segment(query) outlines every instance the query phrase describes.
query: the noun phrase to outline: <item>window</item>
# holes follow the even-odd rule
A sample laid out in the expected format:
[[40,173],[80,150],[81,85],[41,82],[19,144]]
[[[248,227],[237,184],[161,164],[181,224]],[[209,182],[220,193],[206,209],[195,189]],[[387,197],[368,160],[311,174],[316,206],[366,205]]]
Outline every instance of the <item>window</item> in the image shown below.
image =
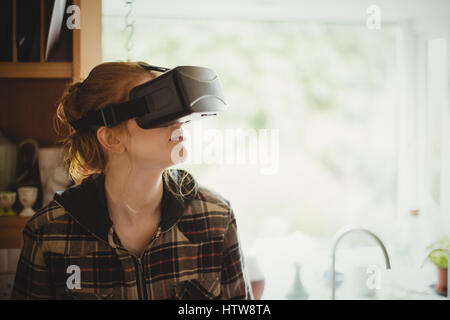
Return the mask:
[[[443,199],[443,176],[449,172],[441,166],[448,152],[440,149],[446,131],[432,124],[433,145],[425,143],[433,155],[433,166],[424,163],[421,155],[423,135],[420,117],[426,105],[421,103],[420,92],[426,90],[417,71],[426,65],[426,60],[416,52],[421,44],[415,38],[416,32],[402,22],[413,14],[433,15],[419,5],[407,7],[402,1],[383,5],[389,7],[387,20],[378,31],[366,27],[364,3],[349,0],[339,9],[333,1],[318,1],[308,5],[251,1],[222,3],[216,7],[200,0],[185,4],[174,0],[175,6],[137,3],[128,20],[134,21],[131,50],[126,53],[127,34],[124,30],[126,9],[117,1],[104,3],[103,28],[103,61],[127,60],[127,53],[131,60],[143,60],[151,64],[173,67],[179,65],[197,65],[210,67],[216,71],[223,85],[229,107],[228,111],[216,118],[192,123],[190,129],[192,162],[178,165],[193,173],[200,183],[215,190],[231,201],[237,217],[240,236],[245,248],[259,247],[270,253],[279,250],[281,261],[288,261],[298,246],[283,247],[285,243],[298,241],[329,250],[332,238],[338,229],[349,224],[366,226],[386,241],[397,237],[396,220],[412,208],[419,195],[423,172],[429,172],[433,197],[438,201]],[[245,164],[226,160],[229,129],[244,132],[246,147]],[[440,81],[449,74],[440,69],[440,62],[430,62],[429,82]],[[287,286],[272,290],[266,298],[282,298],[293,273],[277,278]],[[443,62],[449,54],[435,42],[431,53]],[[439,97],[442,109],[448,101],[445,90],[440,90]],[[268,255],[262,260],[269,265],[274,258]],[[281,272],[272,266],[265,269],[270,273]],[[429,121],[439,121],[439,112],[434,115]],[[285,239],[278,242],[266,239]]]
[[[300,231],[316,236],[329,236],[344,224],[361,222],[377,224],[395,217],[396,183],[396,154],[395,53],[395,28],[384,28],[382,32],[371,32],[365,25],[359,26],[282,22],[150,18],[135,16],[132,59],[170,67],[184,64],[209,66],[219,74],[229,105],[229,111],[214,119],[191,124],[205,131],[209,128],[219,128],[225,137],[225,129],[263,129],[279,131],[279,150],[269,150],[279,153],[277,173],[266,175],[260,174],[264,166],[257,165],[198,164],[180,165],[194,173],[202,183],[218,191],[231,201],[238,217],[243,241],[250,245],[253,240],[264,235]],[[126,60],[123,17],[104,16],[104,61]],[[208,148],[208,141],[203,141],[203,148]],[[277,147],[269,142],[269,147]],[[204,136],[197,137],[206,140]]]

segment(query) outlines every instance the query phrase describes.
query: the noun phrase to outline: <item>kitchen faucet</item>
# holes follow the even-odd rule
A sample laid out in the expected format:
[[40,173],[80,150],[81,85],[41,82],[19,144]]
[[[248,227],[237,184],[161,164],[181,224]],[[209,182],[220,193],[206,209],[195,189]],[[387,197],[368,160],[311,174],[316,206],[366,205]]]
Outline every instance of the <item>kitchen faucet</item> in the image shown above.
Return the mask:
[[335,260],[336,250],[339,243],[342,238],[346,235],[353,232],[362,232],[367,233],[373,237],[377,242],[380,246],[383,252],[385,258],[386,268],[391,269],[389,257],[386,249],[383,243],[378,236],[377,236],[372,232],[362,227],[358,227],[348,226],[341,230],[337,235],[333,244],[332,255],[332,300],[335,300],[336,282]]

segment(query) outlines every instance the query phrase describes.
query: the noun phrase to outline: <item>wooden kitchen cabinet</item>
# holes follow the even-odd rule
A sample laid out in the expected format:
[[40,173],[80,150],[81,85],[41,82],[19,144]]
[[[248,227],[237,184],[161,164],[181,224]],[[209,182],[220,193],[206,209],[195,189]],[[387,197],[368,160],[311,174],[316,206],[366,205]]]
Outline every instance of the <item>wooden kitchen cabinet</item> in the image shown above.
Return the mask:
[[23,229],[26,223],[29,219],[28,217],[12,216],[0,216],[0,249],[19,248],[21,247]]
[[[101,33],[102,13],[101,0],[73,0],[72,3],[80,8],[80,29],[76,29],[70,30],[72,41],[69,45],[71,46],[72,54],[72,61],[68,62],[49,62],[45,61],[45,52],[47,37],[49,23],[46,18],[46,8],[53,6],[54,0],[36,0],[40,1],[39,46],[39,62],[26,62],[18,61],[17,39],[17,4],[18,0],[10,0],[12,3],[11,13],[12,17],[12,59],[8,62],[0,62],[0,78],[29,78],[72,79],[78,79],[86,77],[92,67],[101,62]],[[63,28],[66,28],[65,21],[63,21]]]
[[[60,138],[55,131],[54,118],[58,101],[68,83],[86,78],[92,68],[102,62],[102,41],[101,37],[102,21],[102,0],[68,0],[69,4],[77,5],[80,9],[80,28],[64,32],[70,32],[70,41],[64,41],[65,51],[69,50],[70,54],[65,56],[71,58],[66,61],[45,61],[45,51],[49,26],[48,14],[52,11],[54,0],[32,0],[38,2],[40,6],[39,19],[39,32],[34,31],[34,35],[39,38],[39,52],[37,61],[25,61],[19,57],[17,36],[18,10],[31,3],[20,0],[2,0],[2,5],[10,6],[11,21],[10,28],[11,34],[9,43],[6,47],[12,49],[0,64],[0,129],[7,138],[17,144],[28,138],[36,139],[39,147],[50,147],[59,146],[58,142]],[[22,239],[22,231],[29,218],[0,216],[0,249],[11,248],[20,248]],[[62,27],[66,28],[66,21],[63,21]],[[32,12],[26,7],[27,13]],[[1,12],[3,17],[7,13]]]
[[[73,0],[73,4],[80,8],[80,29],[65,30],[70,33],[71,41],[65,43],[71,51],[71,61],[65,62],[45,62],[45,51],[49,24],[46,11],[49,6],[53,7],[53,0],[35,0],[40,2],[40,15],[39,32],[34,33],[39,39],[39,61],[27,62],[19,61],[18,56],[16,24],[17,24],[16,12],[19,0],[5,0],[11,1],[12,29],[11,61],[0,62],[0,95],[3,99],[0,103],[0,128],[7,137],[17,143],[26,138],[35,138],[40,146],[53,146],[58,145],[58,139],[54,127],[54,116],[58,100],[67,84],[75,80],[85,79],[92,68],[102,62],[101,37],[102,11],[101,0]],[[62,25],[66,29],[65,20]]]

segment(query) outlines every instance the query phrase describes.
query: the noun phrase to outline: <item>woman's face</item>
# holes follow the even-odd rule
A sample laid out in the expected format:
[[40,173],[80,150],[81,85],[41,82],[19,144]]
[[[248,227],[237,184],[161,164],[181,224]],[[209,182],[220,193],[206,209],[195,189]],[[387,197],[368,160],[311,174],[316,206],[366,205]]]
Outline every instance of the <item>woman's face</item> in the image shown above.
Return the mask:
[[126,122],[126,126],[128,130],[129,136],[125,141],[126,150],[129,155],[135,164],[139,166],[144,166],[153,165],[165,168],[184,161],[187,155],[187,151],[184,144],[183,127],[183,123],[172,124],[170,126],[151,129],[143,129],[137,124],[135,119],[131,119]]
[[[158,169],[163,169],[184,161],[187,156],[187,151],[183,142],[183,123],[173,124],[169,126],[150,129],[143,129],[137,124],[135,118],[125,121],[127,132],[112,129],[120,136],[120,140],[123,148],[119,148],[120,157],[126,156],[133,166],[143,169],[148,169],[150,166]],[[138,79],[124,79],[116,92],[117,99],[121,96],[126,95],[135,86],[139,85],[152,79],[148,74]],[[111,156],[117,156],[114,152]]]

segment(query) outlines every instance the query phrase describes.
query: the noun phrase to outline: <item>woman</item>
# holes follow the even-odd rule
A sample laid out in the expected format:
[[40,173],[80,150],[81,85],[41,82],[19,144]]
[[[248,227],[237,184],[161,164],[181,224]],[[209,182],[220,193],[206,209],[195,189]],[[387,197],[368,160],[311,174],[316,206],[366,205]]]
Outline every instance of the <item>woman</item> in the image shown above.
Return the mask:
[[[198,184],[191,174],[181,169],[168,169],[173,163],[171,154],[174,146],[182,142],[182,123],[151,129],[141,129],[133,118],[112,127],[94,126],[84,130],[74,130],[69,124],[104,106],[128,101],[131,88],[158,77],[158,73],[146,70],[140,63],[102,63],[92,70],[86,80],[71,85],[62,96],[57,109],[57,120],[60,128],[67,127],[67,134],[63,140],[66,160],[71,175],[76,182],[83,178],[81,183],[55,195],[53,201],[36,213],[26,225],[23,235],[23,245],[11,299],[253,299],[250,286],[244,271],[241,249],[237,235],[235,216],[229,202],[218,194]],[[92,173],[86,177],[82,175],[87,171]]]

